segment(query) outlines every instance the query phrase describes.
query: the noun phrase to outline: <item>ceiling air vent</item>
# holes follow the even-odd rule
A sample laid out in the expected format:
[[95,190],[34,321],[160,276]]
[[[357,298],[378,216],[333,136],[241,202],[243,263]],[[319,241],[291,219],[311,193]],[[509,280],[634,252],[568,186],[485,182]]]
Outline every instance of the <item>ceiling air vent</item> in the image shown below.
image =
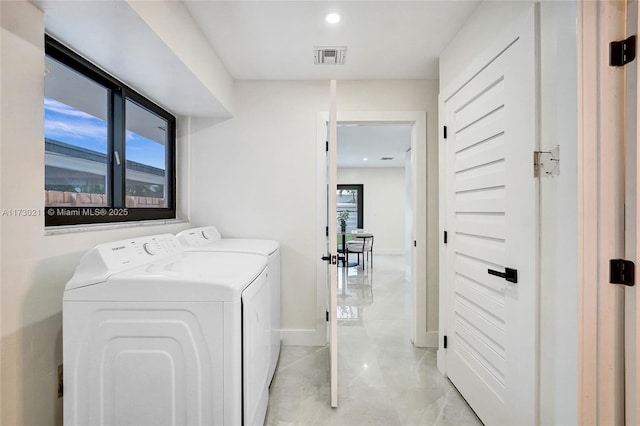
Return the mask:
[[380,160],[385,161],[393,160],[395,158],[393,157],[381,157]]
[[345,64],[347,46],[340,46],[338,47],[314,47],[314,55],[316,64]]

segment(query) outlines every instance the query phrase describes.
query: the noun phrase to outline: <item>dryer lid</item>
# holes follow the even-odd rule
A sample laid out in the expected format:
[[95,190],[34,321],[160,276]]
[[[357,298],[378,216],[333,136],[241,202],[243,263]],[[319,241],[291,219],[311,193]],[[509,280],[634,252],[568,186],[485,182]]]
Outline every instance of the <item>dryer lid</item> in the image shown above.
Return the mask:
[[219,251],[240,252],[257,253],[269,256],[279,249],[279,242],[274,240],[257,239],[223,238],[208,245],[196,247],[186,248],[188,250],[206,250]]
[[233,252],[239,252],[260,253],[268,256],[278,250],[280,245],[278,241],[265,239],[222,238],[217,229],[213,226],[194,228],[183,231],[177,234],[177,238],[186,250],[228,251]]

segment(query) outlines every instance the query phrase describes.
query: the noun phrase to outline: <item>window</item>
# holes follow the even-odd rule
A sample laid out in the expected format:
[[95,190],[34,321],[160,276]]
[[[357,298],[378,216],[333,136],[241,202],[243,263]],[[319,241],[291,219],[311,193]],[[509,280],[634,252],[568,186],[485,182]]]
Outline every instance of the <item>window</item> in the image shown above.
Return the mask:
[[[345,185],[339,184],[337,187],[337,212],[338,218],[344,212],[348,212],[348,217],[346,220],[346,232],[363,228],[363,184],[351,185]],[[338,223],[338,229],[340,229],[340,223]]]
[[160,107],[79,56],[47,35],[45,41],[46,60],[44,110],[45,122],[45,222],[48,226],[175,218],[175,117]]

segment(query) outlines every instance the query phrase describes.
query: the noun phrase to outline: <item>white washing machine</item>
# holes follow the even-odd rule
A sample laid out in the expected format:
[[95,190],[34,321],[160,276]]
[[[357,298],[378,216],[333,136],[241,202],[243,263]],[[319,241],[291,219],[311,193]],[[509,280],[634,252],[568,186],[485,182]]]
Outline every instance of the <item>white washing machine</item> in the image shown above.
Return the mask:
[[279,241],[263,239],[222,238],[218,230],[213,226],[188,229],[177,234],[179,240],[187,250],[196,251],[235,252],[263,254],[268,257],[270,297],[271,301],[271,313],[272,333],[271,356],[269,374],[269,381],[272,380],[280,353],[281,335],[281,299],[280,246]]
[[83,258],[65,289],[63,303],[64,419],[64,425],[260,425],[264,423],[268,399],[268,375],[271,343],[270,304],[267,262],[265,256],[247,253],[185,252],[175,236],[167,234],[102,244],[89,251]]

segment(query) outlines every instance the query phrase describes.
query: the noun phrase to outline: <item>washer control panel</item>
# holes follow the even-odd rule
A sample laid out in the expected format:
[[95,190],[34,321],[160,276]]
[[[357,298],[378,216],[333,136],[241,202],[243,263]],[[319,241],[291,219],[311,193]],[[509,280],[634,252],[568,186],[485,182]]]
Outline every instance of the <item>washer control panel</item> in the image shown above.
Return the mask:
[[170,234],[161,235],[121,241],[103,244],[96,248],[108,269],[119,269],[120,265],[143,264],[153,259],[160,259],[174,254],[180,251],[181,249],[176,237]]
[[98,245],[84,255],[77,268],[73,277],[66,286],[66,290],[93,284],[103,281],[110,275],[140,266],[150,262],[173,256],[183,251],[182,247],[175,236],[171,234],[163,234],[159,235],[111,242]]

